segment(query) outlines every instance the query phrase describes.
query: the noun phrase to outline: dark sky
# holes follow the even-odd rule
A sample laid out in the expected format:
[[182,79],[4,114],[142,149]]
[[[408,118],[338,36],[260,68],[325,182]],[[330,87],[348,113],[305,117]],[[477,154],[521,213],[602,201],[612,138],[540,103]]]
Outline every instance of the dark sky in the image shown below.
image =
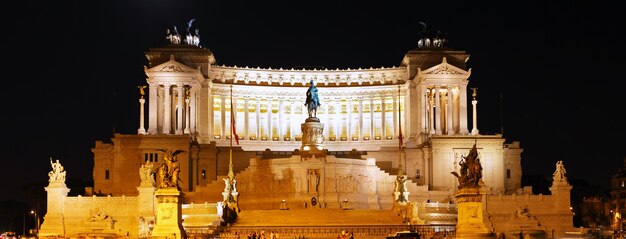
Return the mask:
[[332,68],[398,66],[407,51],[416,47],[420,20],[448,34],[451,46],[472,54],[468,65],[473,69],[469,87],[479,87],[479,128],[484,134],[501,132],[502,125],[507,141],[520,141],[523,148],[522,165],[524,174],[551,174],[556,161],[563,160],[570,178],[584,179],[593,184],[608,187],[610,176],[621,166],[626,153],[625,103],[626,87],[624,73],[624,12],[610,1],[563,1],[559,3],[547,3],[543,1],[506,1],[496,4],[444,1],[381,1],[374,4],[309,1],[306,5],[295,1],[282,3],[230,1],[225,2],[156,0],[134,1],[21,1],[3,6],[5,52],[2,101],[4,106],[0,122],[3,126],[2,160],[4,169],[0,176],[4,189],[0,199],[23,199],[22,187],[33,182],[46,182],[50,156],[60,160],[68,172],[68,177],[91,181],[93,164],[91,150],[95,141],[109,139],[114,131],[120,133],[136,133],[138,126],[137,85],[146,83],[142,68],[147,63],[143,52],[164,43],[165,30],[175,25],[182,30],[189,19],[195,18],[194,27],[200,28],[201,44],[215,53],[219,65],[266,67],[322,66]]

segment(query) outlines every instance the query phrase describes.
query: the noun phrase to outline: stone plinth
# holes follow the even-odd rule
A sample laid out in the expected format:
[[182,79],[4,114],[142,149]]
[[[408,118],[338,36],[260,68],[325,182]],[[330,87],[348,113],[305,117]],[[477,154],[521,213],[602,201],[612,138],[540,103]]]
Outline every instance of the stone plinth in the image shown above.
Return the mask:
[[65,236],[64,218],[63,213],[64,209],[63,208],[64,200],[70,190],[67,187],[63,181],[51,181],[49,185],[45,189],[47,192],[47,212],[43,219],[44,223],[41,225],[39,235],[40,238]]
[[180,239],[185,237],[182,222],[182,207],[180,201],[180,192],[177,188],[172,187],[168,188],[161,188],[156,191],[157,206],[156,217],[156,224],[152,232],[152,238],[165,238],[174,239],[172,238]]
[[300,150],[305,154],[319,155],[324,153],[323,140],[323,130],[324,124],[320,123],[319,119],[314,117],[310,117],[305,120],[305,123],[301,124],[301,129],[303,134],[302,139],[302,145]]
[[456,230],[456,238],[489,238],[494,236],[490,234],[483,220],[483,214],[482,197],[479,188],[461,188],[455,195],[458,207],[458,214]]

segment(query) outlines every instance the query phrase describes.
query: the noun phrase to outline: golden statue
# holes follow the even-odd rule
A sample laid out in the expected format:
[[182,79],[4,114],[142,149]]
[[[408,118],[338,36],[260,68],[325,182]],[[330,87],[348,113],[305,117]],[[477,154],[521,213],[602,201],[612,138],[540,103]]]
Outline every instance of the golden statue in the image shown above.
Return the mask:
[[472,88],[471,88],[473,92],[472,94],[473,100],[476,100],[477,93],[477,89],[478,88],[474,87]]
[[174,151],[163,149],[158,149],[158,150],[166,153],[164,157],[165,162],[162,165],[159,170],[158,186],[159,188],[174,187],[178,188],[178,185],[180,169],[179,161],[177,160],[176,155],[185,151],[181,150]]
[[143,99],[145,94],[145,90],[144,89],[148,86],[143,85],[142,86],[138,86],[140,94],[141,99]]

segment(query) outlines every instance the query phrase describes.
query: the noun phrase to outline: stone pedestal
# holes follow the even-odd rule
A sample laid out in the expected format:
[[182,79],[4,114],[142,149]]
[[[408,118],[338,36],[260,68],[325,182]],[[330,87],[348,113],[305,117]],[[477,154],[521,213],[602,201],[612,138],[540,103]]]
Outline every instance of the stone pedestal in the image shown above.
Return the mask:
[[171,187],[169,188],[161,188],[156,191],[157,206],[156,215],[156,224],[152,232],[152,237],[157,238],[180,239],[185,237],[185,232],[182,225],[182,209],[180,200],[180,192],[177,188]]
[[320,123],[319,119],[314,117],[310,117],[305,120],[305,123],[301,124],[301,129],[303,134],[302,139],[302,145],[300,150],[305,154],[320,155],[324,154],[323,140],[324,138],[323,134],[323,130],[324,124]]
[[478,188],[461,188],[455,195],[458,207],[458,214],[456,230],[456,238],[485,238],[496,237],[490,234],[483,220],[483,215],[482,196]]
[[41,225],[39,233],[39,238],[54,237],[65,237],[65,232],[63,210],[64,200],[67,196],[68,192],[70,191],[65,184],[64,181],[52,181],[45,189],[47,192],[47,212],[44,218],[44,223]]

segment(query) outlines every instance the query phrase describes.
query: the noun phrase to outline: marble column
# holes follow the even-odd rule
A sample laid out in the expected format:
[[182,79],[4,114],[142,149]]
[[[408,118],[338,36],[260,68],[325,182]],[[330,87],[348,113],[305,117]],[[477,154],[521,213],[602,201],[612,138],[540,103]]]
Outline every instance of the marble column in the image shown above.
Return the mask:
[[224,95],[220,95],[221,103],[221,112],[220,123],[221,125],[220,130],[221,128],[220,135],[220,139],[225,139],[227,134],[226,133],[226,114],[225,109],[226,111],[226,106],[225,102],[226,100],[226,96]]
[[460,113],[459,120],[460,130],[460,134],[465,135],[469,134],[468,126],[467,121],[468,121],[467,112],[467,84],[463,84],[459,86],[460,97],[459,98],[459,109]]
[[453,118],[453,101],[452,86],[448,84],[447,89],[447,103],[446,116],[447,120],[446,127],[447,135],[454,135]]
[[[235,123],[234,127],[237,127],[238,123],[238,119],[237,102],[237,98],[233,96],[231,99],[232,100],[231,105],[232,103],[232,108],[231,117],[234,117],[234,121]],[[232,129],[233,125],[232,124],[233,120],[232,118],[229,122],[229,130],[233,130]],[[239,129],[235,128],[235,132],[238,132],[238,130]],[[230,131],[229,132],[228,134],[230,135]],[[233,137],[235,137],[234,134]]]
[[434,93],[434,89],[429,90],[431,91],[428,102],[429,102],[429,135],[431,135],[435,134],[435,123],[434,108],[435,104]]
[[375,108],[374,103],[374,98],[373,95],[370,99],[370,123],[369,121],[370,127],[370,140],[374,140],[375,138],[374,121],[374,112]]
[[442,110],[441,104],[440,93],[441,95],[440,86],[437,85],[435,89],[435,111],[436,109],[435,116],[435,127],[436,133],[437,135],[441,135],[442,133],[441,125],[442,121],[441,117],[444,110]]
[[351,140],[352,134],[352,123],[353,125],[352,118],[352,105],[353,101],[352,98],[348,98],[347,103],[348,101],[347,110],[348,117],[347,124],[347,133],[346,138]]
[[245,97],[244,100],[244,135],[244,140],[247,139],[249,139],[249,109],[248,111],[249,103],[249,97]]
[[290,141],[295,141],[295,130],[294,126],[297,121],[295,119],[295,104],[294,99],[290,99],[289,103],[290,111],[289,129],[290,135],[289,133]]
[[139,125],[138,134],[146,135],[146,131],[144,127],[144,120],[145,122],[144,115],[144,106],[145,100],[142,95],[141,98],[139,100],[140,106]]
[[279,98],[279,106],[278,111],[279,115],[278,120],[278,133],[279,141],[283,141],[285,137],[284,133],[285,133],[286,126],[284,124],[284,98]]
[[261,134],[260,109],[260,97],[258,97],[255,99],[256,103],[256,110],[255,114],[256,118],[256,140],[261,140]]
[[163,126],[162,133],[165,134],[171,134],[171,112],[172,114],[171,105],[171,89],[169,84],[164,84],[164,111]]
[[343,121],[342,122],[341,107],[341,100],[340,98],[336,98],[335,102],[335,122],[335,136],[337,141],[339,141],[341,136],[341,129]]
[[358,120],[359,118],[358,127],[358,139],[356,140],[362,140],[363,136],[363,100],[364,99],[360,98],[358,100]]
[[177,84],[177,96],[176,113],[176,129],[175,134],[180,136],[183,132],[182,126],[183,124],[183,102],[184,104],[183,98],[184,92],[183,85],[181,84]]
[[190,122],[190,129],[191,133],[196,133],[197,131],[197,113],[198,105],[197,103],[198,99],[197,89],[197,85],[195,86],[191,86],[190,91],[191,91],[190,96],[190,104],[189,108]]
[[190,116],[190,105],[191,99],[187,97],[185,97],[185,109],[184,107],[185,124],[184,131],[183,129],[184,134],[190,134],[190,121],[191,117]]
[[272,98],[269,98],[268,96],[267,101],[267,140],[269,141],[273,140],[272,123]]
[[422,85],[421,94],[422,103],[420,107],[421,109],[422,124],[421,126],[424,134],[428,134],[430,128],[429,127],[430,118],[429,117],[429,109],[430,103],[429,99],[428,88],[424,85]]
[[473,127],[471,133],[471,135],[478,135],[479,133],[479,131],[477,127],[477,100],[473,99],[475,100],[472,100],[473,112]]
[[397,96],[393,96],[393,137],[391,138],[395,139],[398,135],[399,137],[398,120],[398,111],[399,101],[398,103],[399,98]]
[[384,94],[381,98],[381,129],[382,127],[381,136],[381,140],[386,140],[387,135],[386,134],[386,105],[385,100],[386,102],[386,97]]

